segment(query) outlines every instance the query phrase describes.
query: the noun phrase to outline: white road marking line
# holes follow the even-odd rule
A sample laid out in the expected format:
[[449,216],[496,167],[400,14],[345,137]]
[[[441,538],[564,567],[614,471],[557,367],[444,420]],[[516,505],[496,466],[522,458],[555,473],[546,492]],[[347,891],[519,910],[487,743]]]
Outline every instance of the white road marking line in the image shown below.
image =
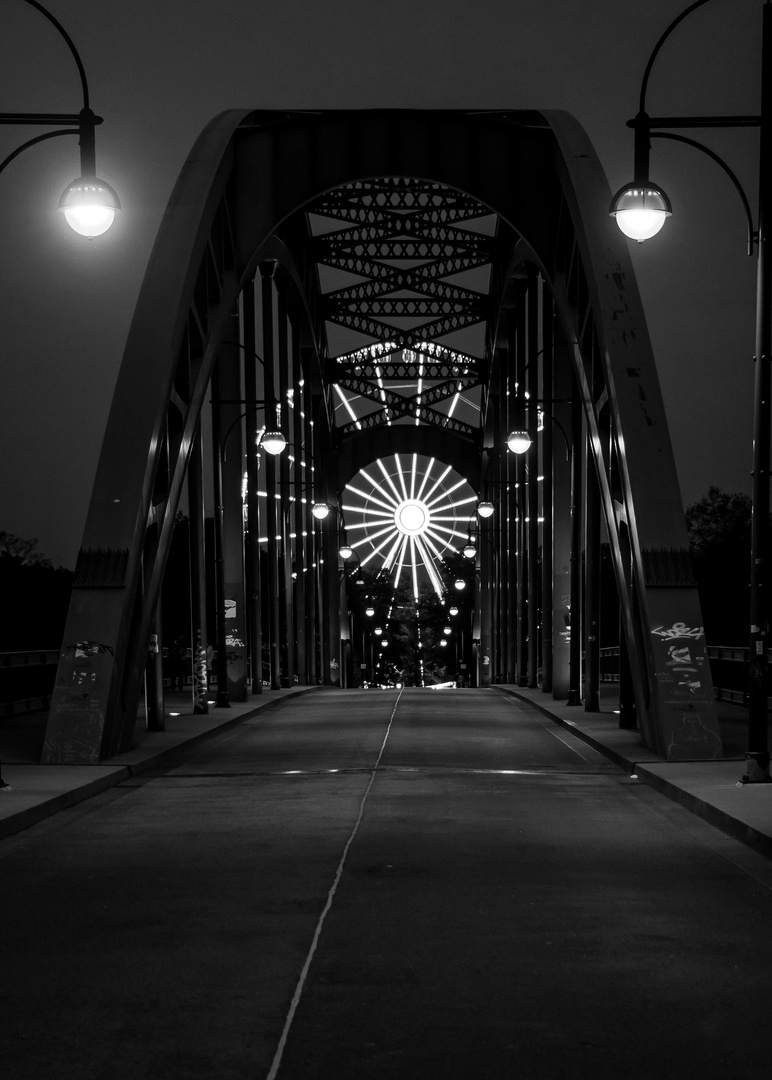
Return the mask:
[[384,738],[375,764],[371,771],[370,779],[361,801],[358,814],[352,831],[344,847],[326,903],[318,921],[308,954],[303,965],[271,1066],[265,1080],[275,1080],[278,1073],[290,1030],[304,989],[312,961],[316,951],[326,917],[331,908],[349,850],[356,836],[363,818],[366,802],[373,784],[391,729],[394,717],[403,691],[400,690],[391,713]]

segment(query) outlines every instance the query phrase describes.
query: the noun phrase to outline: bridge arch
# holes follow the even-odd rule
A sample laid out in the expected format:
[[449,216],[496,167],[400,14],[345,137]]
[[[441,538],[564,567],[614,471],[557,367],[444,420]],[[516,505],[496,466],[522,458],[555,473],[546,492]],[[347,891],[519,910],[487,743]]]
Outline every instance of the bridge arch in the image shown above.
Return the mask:
[[[261,693],[266,653],[271,686],[287,679],[345,682],[345,615],[333,533],[304,535],[302,517],[311,491],[323,487],[333,505],[357,461],[391,452],[435,452],[484,492],[498,491],[499,514],[480,529],[475,677],[479,683],[518,682],[579,701],[584,683],[588,704],[597,681],[597,552],[607,544],[643,740],[668,756],[713,756],[720,747],[674,463],[651,349],[627,249],[607,218],[608,186],[591,146],[577,122],[563,112],[416,112],[224,112],[198,139],[175,187],[150,260],[124,354],[89,509],[44,752],[47,761],[97,761],[130,746],[144,677],[160,717],[159,602],[179,509],[187,507],[191,534],[193,641],[205,645],[209,625],[203,557],[207,490],[202,447],[211,442],[214,529],[218,564],[217,634],[222,664],[218,693]],[[431,405],[389,396],[391,414],[412,423],[383,424],[388,408],[363,414],[356,433],[336,426],[332,386],[343,385],[367,399],[367,386],[350,357],[369,339],[443,366],[454,364],[477,394],[478,426],[457,419],[442,402],[442,374]],[[339,213],[356,240],[333,289],[322,289],[319,266],[337,244],[309,225],[315,206],[318,217]],[[294,452],[280,463],[245,452],[262,427],[285,426]],[[466,247],[478,251],[465,270],[489,266],[488,292],[467,288],[441,253]],[[473,208],[442,203],[442,190],[466,194],[497,217],[495,236],[468,232]],[[537,456],[512,462],[501,451],[507,429],[527,427]],[[424,200],[418,239],[403,225],[383,225],[390,200],[407,223],[418,191]],[[293,565],[312,578],[296,611],[285,599]],[[427,265],[436,247],[432,300],[424,301],[415,267]],[[286,643],[293,622],[311,625],[320,643]],[[348,354],[330,348],[333,323],[355,342]],[[393,178],[375,213],[373,187],[382,178]],[[226,593],[232,593],[236,623],[223,627]],[[294,491],[280,511],[271,495]],[[364,288],[381,274],[386,292]],[[476,352],[453,347],[476,336]],[[210,431],[205,406],[214,401]],[[330,203],[343,190],[345,206]]]

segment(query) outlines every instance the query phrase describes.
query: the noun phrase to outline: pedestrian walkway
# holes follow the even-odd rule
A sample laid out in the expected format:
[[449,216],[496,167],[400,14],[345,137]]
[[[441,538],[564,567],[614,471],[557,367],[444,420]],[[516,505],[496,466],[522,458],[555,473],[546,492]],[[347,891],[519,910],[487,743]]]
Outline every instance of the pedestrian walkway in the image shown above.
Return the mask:
[[[492,690],[532,703],[556,723],[563,726],[637,779],[671,798],[731,836],[772,858],[772,784],[740,784],[744,769],[744,738],[747,714],[740,706],[724,705],[719,712],[725,758],[713,761],[668,762],[643,747],[636,730],[619,729],[615,708],[615,688],[604,688],[600,712],[594,713],[556,701],[539,690],[503,684]],[[18,722],[22,726],[0,728],[0,756],[2,779],[9,786],[0,790],[0,838],[17,833],[41,820],[143,772],[161,766],[182,747],[190,747],[290,697],[307,693],[325,693],[325,687],[299,687],[270,691],[225,709],[214,709],[207,715],[192,715],[189,695],[167,694],[165,731],[151,733],[138,723],[132,750],[100,765],[39,765],[46,715],[39,713]]]

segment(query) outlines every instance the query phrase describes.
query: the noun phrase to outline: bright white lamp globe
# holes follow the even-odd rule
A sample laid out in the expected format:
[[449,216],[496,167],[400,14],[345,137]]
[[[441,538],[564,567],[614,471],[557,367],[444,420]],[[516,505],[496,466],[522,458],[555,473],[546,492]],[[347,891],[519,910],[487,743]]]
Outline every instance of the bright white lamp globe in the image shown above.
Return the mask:
[[95,177],[81,177],[68,185],[61,197],[59,207],[63,212],[70,227],[78,234],[91,238],[101,235],[107,231],[113,223],[117,211],[121,209],[120,202],[116,193],[107,183]]
[[631,239],[641,242],[654,236],[660,231],[671,212],[669,200],[661,190],[653,186],[640,186],[630,185],[618,192],[611,204],[610,215],[614,216],[621,231]]

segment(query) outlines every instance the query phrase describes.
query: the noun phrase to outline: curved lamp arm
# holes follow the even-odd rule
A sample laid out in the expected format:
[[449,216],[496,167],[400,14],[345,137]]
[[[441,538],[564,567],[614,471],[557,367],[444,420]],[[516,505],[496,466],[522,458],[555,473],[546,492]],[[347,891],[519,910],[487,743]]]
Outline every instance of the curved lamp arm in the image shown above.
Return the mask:
[[694,139],[671,133],[654,131],[650,133],[650,137],[667,139],[687,144],[703,152],[720,166],[733,183],[742,201],[748,228],[748,254],[753,255],[753,245],[758,239],[758,232],[754,229],[752,213],[746,194],[739,180],[733,171],[722,158],[708,147]]
[[23,0],[46,18],[57,30],[67,45],[74,59],[78,69],[82,88],[84,110],[89,109],[89,93],[87,80],[84,67],[79,54],[72,40],[60,22],[41,4],[35,0]]
[[655,60],[666,40],[679,24],[695,10],[705,4],[709,0],[697,0],[676,17],[669,25],[656,43],[647,63],[642,80],[639,98],[639,113],[645,114],[645,100],[649,78]]
[[26,149],[45,140],[55,137],[66,135],[76,135],[80,134],[79,129],[75,128],[69,129],[62,129],[44,133],[29,140],[18,147],[7,156],[0,164],[0,173],[2,173],[9,164]]

